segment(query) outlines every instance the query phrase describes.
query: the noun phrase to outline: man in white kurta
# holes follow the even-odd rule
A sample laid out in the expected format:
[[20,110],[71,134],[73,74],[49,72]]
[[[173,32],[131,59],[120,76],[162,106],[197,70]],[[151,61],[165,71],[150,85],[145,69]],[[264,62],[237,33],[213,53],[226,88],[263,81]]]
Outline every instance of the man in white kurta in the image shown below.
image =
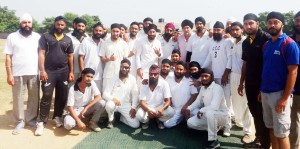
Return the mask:
[[103,42],[103,44],[101,46],[100,52],[99,56],[101,57],[101,61],[105,64],[103,74],[103,87],[104,89],[109,79],[113,77],[115,75],[119,73],[120,69],[120,63],[123,59],[128,57],[129,50],[128,45],[124,40],[119,37],[120,31],[120,25],[116,23],[115,23],[111,25],[111,29],[112,33],[111,34],[111,38]]
[[82,121],[83,118],[88,115],[92,114],[92,117],[90,121],[89,126],[92,130],[97,132],[101,130],[99,126],[97,124],[101,115],[101,114],[105,109],[104,110],[105,105],[105,101],[101,98],[101,94],[92,78],[95,73],[96,72],[92,69],[90,68],[86,68],[82,71],[82,75],[69,90],[67,105],[68,111],[69,112],[64,118],[64,127],[69,130],[77,126],[81,129],[84,129],[86,126]]
[[159,78],[159,67],[156,65],[152,65],[149,70],[149,83],[141,86],[140,93],[138,98],[140,101],[141,108],[139,108],[136,115],[138,119],[142,124],[143,122],[142,129],[147,129],[149,126],[149,119],[155,119],[157,120],[159,129],[164,129],[164,127],[163,122],[167,121],[169,119],[173,116],[175,112],[174,110],[170,105],[170,101],[171,95],[169,86],[167,82],[162,79]]
[[233,115],[232,105],[230,95],[230,83],[229,78],[232,62],[232,49],[233,45],[232,40],[223,38],[224,30],[224,26],[221,22],[217,21],[214,26],[213,31],[213,40],[210,42],[209,53],[207,57],[203,66],[203,68],[209,68],[209,66],[211,66],[214,73],[215,82],[223,87],[224,92],[226,101],[226,105],[227,105],[232,115]]
[[[168,82],[170,89],[172,97],[171,101],[172,103],[171,105],[175,112],[174,116],[170,119],[165,122],[164,121],[164,126],[168,128],[174,127],[178,124],[184,119],[184,115],[187,107],[194,102],[198,94],[197,88],[194,87],[191,83],[192,79],[185,77],[186,72],[186,68],[185,64],[181,61],[180,61],[175,65],[175,69],[174,74],[175,76],[168,80]],[[195,115],[199,110],[197,108],[192,111],[193,115]]]
[[[246,37],[242,36],[243,32],[243,25],[239,22],[233,22],[231,25],[231,35],[232,35],[234,39],[232,40],[234,41],[232,53],[232,66],[230,78],[231,89],[232,103],[233,110],[235,114],[235,122],[237,126],[242,127],[244,132],[244,136],[248,135],[249,139],[252,132],[251,131],[251,126],[253,119],[248,107],[247,103],[248,103],[246,95],[240,96],[237,91],[239,87],[243,62],[242,57],[242,44]],[[246,143],[250,143],[244,139],[243,142]]]
[[132,22],[130,25],[129,32],[130,30],[128,42],[126,43],[128,43],[129,51],[128,59],[129,59],[131,63],[130,70],[130,74],[134,76],[135,78],[137,77],[137,73],[136,58],[136,43],[138,40],[137,35],[139,28],[139,23],[137,22]]
[[198,114],[188,119],[187,124],[189,128],[200,130],[208,130],[208,141],[206,147],[212,148],[214,147],[221,146],[217,140],[217,136],[218,128],[225,127],[224,132],[230,131],[230,114],[226,105],[226,102],[224,97],[224,93],[222,87],[214,82],[213,72],[210,70],[205,68],[201,70],[201,74],[202,86],[195,102],[189,106],[188,106],[187,110],[191,111],[196,108],[200,108]]
[[113,128],[114,113],[117,112],[121,113],[120,121],[133,128],[138,128],[139,126],[139,122],[137,118],[136,117],[136,113],[138,105],[138,101],[137,97],[138,95],[138,91],[137,87],[136,80],[130,73],[129,75],[131,62],[127,59],[125,59],[121,61],[120,70],[119,74],[110,79],[104,90],[103,97],[107,102],[106,105],[106,110],[108,114],[108,117],[109,121],[107,127],[109,128]]
[[84,68],[91,68],[96,71],[95,72],[93,79],[97,86],[100,92],[103,92],[102,85],[103,70],[103,66],[102,61],[101,61],[99,56],[100,50],[100,48],[103,42],[101,38],[100,39],[101,33],[102,31],[103,33],[103,28],[102,24],[98,23],[93,26],[93,35],[90,37],[88,37],[85,39],[84,40],[79,47],[79,63],[81,72]]
[[173,50],[176,49],[178,49],[178,45],[177,41],[174,41],[172,37],[173,35],[173,33],[175,29],[175,25],[172,23],[167,23],[165,26],[165,30],[163,35],[159,36],[157,36],[158,39],[161,43],[162,51],[163,55],[160,59],[161,62],[164,58],[171,59],[171,55]]

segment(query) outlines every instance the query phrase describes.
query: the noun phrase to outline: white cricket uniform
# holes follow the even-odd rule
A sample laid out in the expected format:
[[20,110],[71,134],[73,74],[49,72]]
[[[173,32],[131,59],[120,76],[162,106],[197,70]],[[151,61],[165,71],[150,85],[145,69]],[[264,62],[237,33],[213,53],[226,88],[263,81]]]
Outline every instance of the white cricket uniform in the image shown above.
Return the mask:
[[138,84],[144,79],[148,79],[149,77],[149,69],[152,64],[158,64],[159,62],[159,58],[155,53],[155,49],[159,49],[161,53],[161,58],[163,55],[163,54],[161,50],[161,44],[159,40],[155,39],[150,43],[148,39],[148,37],[146,37],[141,39],[135,44],[137,44],[136,51],[137,49],[136,57],[136,61],[137,69],[141,68],[143,73],[143,78],[142,80],[139,76],[138,79]]
[[[198,93],[197,89],[193,86],[191,86],[191,81],[193,81],[189,78],[183,77],[181,81],[179,83],[175,81],[175,78],[169,80],[168,83],[169,84],[172,97],[171,101],[172,103],[172,107],[175,111],[175,113],[173,117],[165,122],[164,123],[165,127],[169,128],[175,126],[180,123],[183,119],[183,115],[181,114],[181,110],[183,106],[187,103],[193,94],[197,94]],[[200,110],[196,108],[197,109],[194,109],[192,113],[193,113],[192,116],[196,114]]]
[[[233,110],[235,114],[235,121],[238,126],[243,127],[243,130],[245,134],[251,134],[251,126],[253,119],[253,118],[249,110],[249,108],[247,104],[247,99],[246,95],[242,96],[239,95],[237,91],[238,88],[240,83],[241,71],[243,63],[242,56],[242,45],[243,41],[247,38],[244,35],[241,40],[237,44],[235,40],[234,39],[234,43],[232,53],[232,63],[231,76],[230,82],[231,86],[232,104]],[[242,91],[245,92],[245,91],[246,90]]]
[[137,75],[137,71],[136,60],[136,42],[138,42],[138,38],[133,39],[131,38],[130,37],[128,43],[129,51],[134,51],[135,55],[132,56],[127,59],[129,59],[131,63],[130,74],[132,74],[136,79]]
[[92,68],[95,72],[93,79],[97,85],[97,86],[101,93],[102,91],[103,93],[102,84],[103,70],[103,66],[102,61],[101,61],[99,56],[100,50],[100,48],[103,42],[103,40],[99,40],[101,41],[97,45],[92,38],[93,37],[88,37],[84,39],[79,47],[79,49],[78,54],[84,56],[84,68]]
[[190,61],[195,61],[199,63],[201,67],[202,67],[205,61],[207,56],[208,56],[209,50],[209,46],[212,39],[209,36],[209,35],[208,31],[205,31],[204,35],[201,37],[200,37],[196,34],[192,35],[188,41],[186,50],[189,52],[193,52],[192,53]]
[[128,45],[124,40],[119,38],[116,42],[114,42],[110,39],[105,40],[101,46],[100,52],[99,56],[104,57],[108,57],[108,58],[113,55],[117,58],[113,61],[109,61],[105,63],[103,75],[103,87],[104,89],[107,83],[110,78],[117,74],[119,74],[120,68],[120,64],[123,59],[128,57],[129,51]]
[[[153,91],[151,91],[148,84],[146,85],[142,85],[140,91],[139,97],[138,97],[140,101],[144,100],[146,103],[149,109],[155,112],[161,108],[163,107],[165,98],[171,98],[171,95],[169,86],[167,82],[162,79],[159,78],[158,80],[158,84],[157,85]],[[170,119],[175,113],[174,109],[171,106],[167,106],[169,107],[163,111],[162,116],[158,119],[163,122],[164,122]],[[149,120],[148,113],[141,108],[139,108],[136,116],[139,121],[143,123],[147,123]]]
[[203,113],[203,116],[199,119],[196,115],[188,119],[187,124],[189,128],[200,130],[207,130],[208,132],[208,139],[209,141],[216,140],[217,138],[217,132],[219,127],[225,127],[226,129],[230,129],[231,127],[230,117],[230,113],[226,105],[226,102],[224,97],[224,93],[222,87],[214,82],[213,82],[206,88],[203,86],[201,87],[200,92],[196,100],[187,108],[191,111],[196,108],[200,108],[199,112]]
[[[180,60],[184,62],[186,62],[187,49],[185,48],[187,48],[187,44],[189,39],[186,40],[184,35],[183,34],[178,37],[178,42],[177,40],[179,48],[181,53],[181,57]],[[193,32],[189,38],[194,34]]]
[[[210,43],[209,51],[209,55],[207,57],[203,66],[203,68],[206,68],[211,65],[212,66],[212,70],[214,74],[215,82],[220,85],[221,85],[221,80],[223,75],[226,68],[231,69],[232,61],[232,51],[233,45],[232,40],[223,38],[221,41],[217,42],[213,40]],[[232,101],[231,103],[230,92],[230,81],[225,85],[227,86],[222,86],[224,91],[226,102],[226,104],[230,111],[233,116]],[[229,78],[227,79],[230,79],[230,75]]]
[[[76,82],[69,90],[67,105],[73,107],[74,111],[75,112],[77,116],[79,116],[81,111],[93,100],[95,96],[100,95],[100,91],[99,91],[95,82],[91,80],[91,84],[85,88],[85,92],[83,93],[80,91],[78,86]],[[105,101],[101,99],[99,102],[98,102],[86,112],[86,116],[87,115],[92,113],[93,115],[91,121],[96,123],[98,122],[102,112],[104,111],[105,103]],[[76,126],[76,122],[74,118],[69,114],[67,114],[64,119],[64,127],[67,129],[71,129]]]
[[[113,121],[114,119],[114,112],[120,112],[121,114],[120,121],[133,128],[138,128],[139,126],[139,122],[137,118],[131,118],[129,113],[132,108],[136,110],[137,110],[138,104],[138,91],[137,87],[136,80],[130,73],[124,83],[123,81],[119,79],[119,75],[116,75],[110,79],[104,90],[103,97],[107,102],[105,107],[108,114],[109,121]],[[121,104],[120,106],[116,106],[114,102],[113,101],[114,98],[119,100]]]
[[171,61],[171,56],[172,52],[174,49],[178,49],[179,47],[178,48],[178,43],[172,40],[174,39],[170,38],[169,41],[167,41],[162,37],[164,36],[157,36],[157,38],[161,43],[162,51],[163,55],[160,59],[160,63],[163,59],[170,59]]

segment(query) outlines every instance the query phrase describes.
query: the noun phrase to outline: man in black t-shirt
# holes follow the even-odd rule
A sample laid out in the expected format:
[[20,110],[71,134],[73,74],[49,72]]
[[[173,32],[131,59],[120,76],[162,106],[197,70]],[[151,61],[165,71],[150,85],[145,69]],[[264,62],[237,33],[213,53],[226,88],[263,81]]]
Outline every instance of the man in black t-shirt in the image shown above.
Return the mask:
[[66,26],[66,20],[61,15],[55,18],[53,30],[49,33],[46,33],[42,35],[39,41],[39,61],[40,79],[42,83],[41,87],[43,94],[40,104],[40,113],[35,135],[41,136],[43,132],[44,126],[47,122],[51,105],[52,97],[54,89],[55,87],[55,96],[54,113],[53,118],[56,123],[56,127],[61,127],[63,123],[61,121],[61,117],[67,100],[68,90],[68,82],[72,82],[74,80],[73,67],[73,48],[71,39],[63,33]]

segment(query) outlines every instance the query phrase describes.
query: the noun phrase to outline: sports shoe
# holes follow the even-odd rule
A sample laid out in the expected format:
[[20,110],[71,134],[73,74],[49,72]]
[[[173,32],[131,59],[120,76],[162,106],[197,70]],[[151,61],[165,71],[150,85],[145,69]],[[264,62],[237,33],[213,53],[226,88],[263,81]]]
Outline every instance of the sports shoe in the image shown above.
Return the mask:
[[36,137],[37,136],[41,136],[43,134],[44,124],[43,122],[38,122],[37,124],[37,128],[35,132]]
[[15,135],[19,134],[24,127],[25,125],[24,121],[22,121],[18,123],[12,133],[14,135]]
[[212,141],[208,141],[205,146],[206,149],[214,149],[221,146],[220,145],[220,144],[218,140],[214,140]]
[[149,122],[145,123],[142,123],[142,129],[148,129],[149,127]]
[[241,140],[242,143],[249,143],[253,141],[253,140],[250,134],[245,134]]
[[108,120],[107,128],[111,129],[114,128],[113,122],[109,121]]
[[96,132],[100,132],[101,130],[101,129],[96,123],[92,122],[91,121],[89,126],[90,128],[91,129]]
[[230,129],[224,128],[223,135],[225,137],[229,137],[230,135]]
[[54,120],[56,127],[60,127],[64,125],[63,124],[60,117],[56,116],[53,120]]
[[164,122],[158,121],[158,128],[160,129],[164,129],[165,127],[163,123]]

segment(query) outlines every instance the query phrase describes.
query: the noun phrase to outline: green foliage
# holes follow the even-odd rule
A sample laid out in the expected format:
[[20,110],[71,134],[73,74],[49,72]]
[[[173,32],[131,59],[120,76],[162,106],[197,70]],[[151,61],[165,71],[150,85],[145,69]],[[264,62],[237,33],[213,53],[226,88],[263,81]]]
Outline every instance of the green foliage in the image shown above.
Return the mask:
[[32,22],[33,30],[33,31],[38,32],[39,32],[40,28],[40,25],[34,18]]
[[63,15],[63,18],[64,16],[67,21],[67,27],[72,28],[73,26],[73,21],[76,17],[80,17],[78,15],[70,12],[68,12]]
[[80,17],[85,20],[86,20],[87,24],[86,32],[91,33],[92,31],[92,26],[98,22],[100,22],[100,20],[98,16],[92,16],[85,14]]
[[[285,33],[288,35],[292,34],[293,32],[293,19],[294,15],[295,15],[293,11],[289,11],[291,12],[283,13],[283,14],[285,17],[285,25],[283,31]],[[268,12],[261,12],[263,13],[259,13],[259,17],[260,25],[259,25],[262,30],[267,31],[266,21],[267,19],[267,15],[270,13]]]
[[0,5],[0,32],[13,32],[17,30],[19,26],[19,20],[16,16],[14,11],[8,10],[8,8],[6,6],[2,7]]
[[55,18],[53,17],[49,18],[45,18],[42,23],[42,27],[39,29],[39,33],[44,33],[48,32],[52,29],[54,21]]

